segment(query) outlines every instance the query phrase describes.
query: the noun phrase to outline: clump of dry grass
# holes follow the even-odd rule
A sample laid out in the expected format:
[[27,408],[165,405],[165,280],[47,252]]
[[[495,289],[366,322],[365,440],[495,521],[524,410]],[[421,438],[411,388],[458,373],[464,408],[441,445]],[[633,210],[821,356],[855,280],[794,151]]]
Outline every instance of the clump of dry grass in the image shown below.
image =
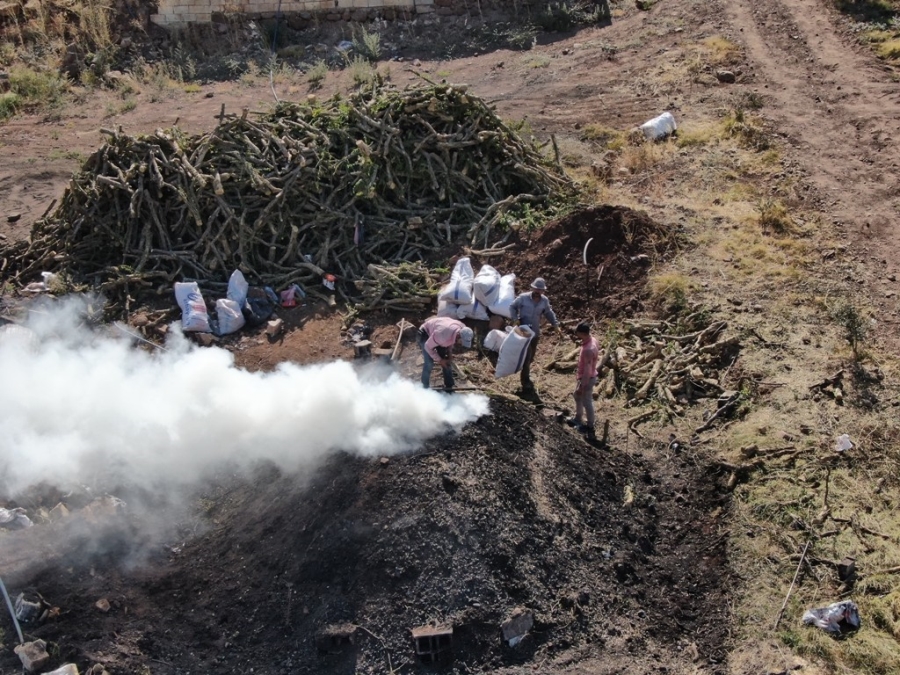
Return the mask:
[[757,204],[758,222],[764,233],[773,233],[781,235],[793,233],[795,227],[793,220],[790,216],[787,209],[783,203],[777,200],[767,199],[763,199]]
[[745,147],[758,151],[768,150],[772,144],[770,135],[759,118],[746,112],[743,108],[735,107],[726,113],[723,120],[723,134],[727,137],[735,138]]
[[684,275],[678,272],[664,272],[650,277],[647,286],[650,304],[670,316],[679,314],[688,308],[688,296],[693,286],[690,280]]

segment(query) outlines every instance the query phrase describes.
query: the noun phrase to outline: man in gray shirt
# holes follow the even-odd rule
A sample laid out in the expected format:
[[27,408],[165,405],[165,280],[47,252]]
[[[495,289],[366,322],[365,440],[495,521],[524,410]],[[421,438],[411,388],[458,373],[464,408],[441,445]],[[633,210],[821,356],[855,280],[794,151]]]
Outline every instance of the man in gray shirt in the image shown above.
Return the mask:
[[527,326],[533,330],[535,334],[529,345],[521,372],[521,385],[524,393],[533,392],[534,386],[530,378],[530,369],[535,353],[540,333],[541,319],[543,315],[555,329],[560,330],[557,318],[550,305],[549,299],[544,295],[547,287],[544,279],[539,277],[531,285],[531,290],[517,296],[511,306],[511,318],[515,324]]

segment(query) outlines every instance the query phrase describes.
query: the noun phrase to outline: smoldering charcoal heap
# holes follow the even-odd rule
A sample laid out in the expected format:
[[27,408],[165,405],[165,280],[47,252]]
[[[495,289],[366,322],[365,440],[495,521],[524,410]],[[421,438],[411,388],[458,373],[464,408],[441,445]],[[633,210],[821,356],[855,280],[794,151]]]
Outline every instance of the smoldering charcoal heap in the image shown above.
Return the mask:
[[134,138],[120,130],[106,131],[109,140],[87,160],[72,181],[56,210],[36,224],[30,242],[0,249],[0,275],[25,283],[45,269],[63,269],[79,282],[98,283],[103,291],[166,284],[184,277],[222,281],[237,266],[255,282],[277,287],[318,281],[327,272],[349,281],[367,278],[369,264],[396,264],[421,260],[450,243],[496,242],[503,224],[521,207],[538,208],[575,190],[557,165],[503,122],[487,104],[461,86],[429,85],[400,91],[382,86],[321,102],[281,103],[270,113],[224,116],[211,132],[191,136],[176,128]]

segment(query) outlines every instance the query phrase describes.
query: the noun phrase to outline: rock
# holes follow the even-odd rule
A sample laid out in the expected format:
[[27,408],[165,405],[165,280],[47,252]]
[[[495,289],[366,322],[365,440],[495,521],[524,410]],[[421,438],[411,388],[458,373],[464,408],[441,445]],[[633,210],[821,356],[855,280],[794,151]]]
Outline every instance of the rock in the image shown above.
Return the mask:
[[66,505],[61,502],[54,507],[49,511],[49,518],[51,522],[55,522],[63,519],[69,516],[70,512]]
[[512,647],[518,645],[533,626],[534,622],[534,617],[533,612],[523,607],[517,607],[501,625],[501,631],[504,639]]
[[734,72],[726,70],[717,70],[716,73],[716,78],[719,82],[724,83],[730,84],[736,82],[736,77]]
[[210,333],[193,333],[196,337],[197,342],[204,347],[208,347],[214,344],[218,339]]
[[123,49],[127,49],[131,47],[133,43],[132,39],[129,37],[123,37],[120,42],[120,47]]
[[133,326],[137,327],[141,327],[145,326],[149,324],[149,318],[145,312],[139,312],[134,315],[131,322]]
[[75,664],[65,664],[59,668],[50,672],[44,675],[79,675],[79,672]]
[[897,278],[895,274],[892,274],[887,277],[889,281],[895,282]]
[[209,99],[214,97],[214,92],[206,92],[204,96],[205,98]]
[[108,671],[107,671],[103,665],[98,663],[93,665],[88,671],[86,671],[85,675],[109,675]]
[[38,640],[31,642],[27,642],[15,647],[14,652],[20,659],[25,670],[29,672],[36,672],[41,670],[50,660],[50,656],[46,650],[46,643],[42,640]]
[[12,223],[14,223],[21,219],[22,214],[17,212],[18,213],[14,213],[7,215],[7,222]]
[[108,613],[111,607],[109,602],[106,598],[102,598],[94,603],[95,608],[104,613]]
[[386,466],[390,463],[390,459],[387,457],[381,457],[379,461],[382,466]]
[[855,559],[848,556],[843,559],[837,566],[838,577],[842,581],[846,581],[852,578],[855,574],[856,570]]
[[279,318],[272,320],[268,321],[266,329],[266,333],[269,337],[274,338],[281,334],[284,329],[284,324],[283,319]]

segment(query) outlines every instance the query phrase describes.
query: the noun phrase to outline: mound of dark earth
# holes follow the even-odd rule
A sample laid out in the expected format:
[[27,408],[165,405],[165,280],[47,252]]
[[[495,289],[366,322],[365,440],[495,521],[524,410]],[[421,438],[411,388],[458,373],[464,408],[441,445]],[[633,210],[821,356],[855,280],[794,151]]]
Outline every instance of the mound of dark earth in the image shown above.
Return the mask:
[[[530,236],[522,235],[512,250],[503,257],[498,269],[516,271],[519,290],[525,290],[535,277],[544,277],[549,285],[549,293],[554,309],[568,317],[630,316],[642,310],[646,276],[652,263],[674,251],[676,238],[674,229],[655,221],[647,213],[620,206],[600,205],[576,211],[537,230]],[[587,265],[583,262],[587,244]]]
[[[13,594],[30,589],[61,610],[60,616],[25,631],[54,645],[54,663],[75,662],[83,672],[99,662],[111,673],[335,673],[442,672],[642,673],[675,672],[683,666],[710,664],[718,672],[727,625],[724,547],[716,530],[719,494],[692,463],[680,457],[594,448],[557,422],[516,401],[493,399],[492,414],[456,433],[432,440],[417,453],[387,459],[335,457],[307,481],[263,467],[250,479],[231,477],[206,490],[195,502],[195,522],[136,563],[135,550],[146,544],[127,520],[107,533],[102,546],[79,537],[23,568],[10,551],[23,552],[48,524],[3,536],[0,568]],[[427,624],[453,626],[452,656],[439,667],[416,661],[410,629]],[[515,649],[501,641],[500,623],[518,606],[534,613],[534,627]],[[19,663],[11,651],[13,633],[6,620],[0,672],[16,672]],[[351,643],[316,641],[329,627],[350,625]],[[94,606],[99,598],[108,598],[112,608],[105,614]]]

